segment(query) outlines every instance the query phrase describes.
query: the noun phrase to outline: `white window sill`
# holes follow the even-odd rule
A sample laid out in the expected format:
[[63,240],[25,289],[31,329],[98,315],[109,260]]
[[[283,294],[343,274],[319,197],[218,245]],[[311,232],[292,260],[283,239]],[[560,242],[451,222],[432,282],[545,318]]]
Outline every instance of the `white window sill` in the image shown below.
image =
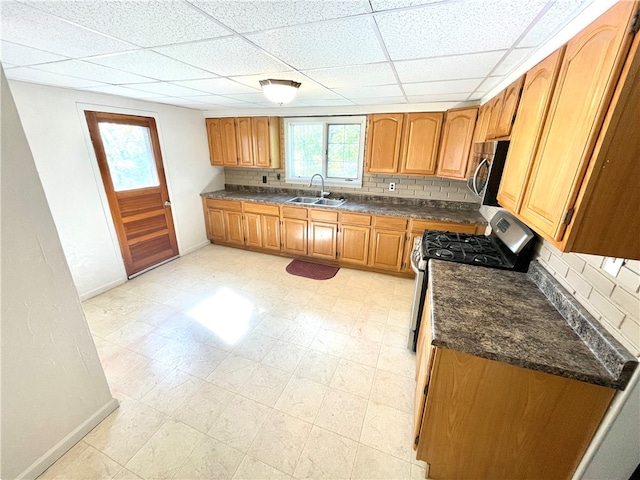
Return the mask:
[[[357,189],[362,188],[362,183],[355,180],[351,182],[330,180],[325,180],[324,185],[325,187],[329,187],[352,188]],[[285,183],[295,185],[300,185],[309,186],[309,179],[285,178]],[[320,189],[322,184],[318,179],[314,179],[312,187]]]

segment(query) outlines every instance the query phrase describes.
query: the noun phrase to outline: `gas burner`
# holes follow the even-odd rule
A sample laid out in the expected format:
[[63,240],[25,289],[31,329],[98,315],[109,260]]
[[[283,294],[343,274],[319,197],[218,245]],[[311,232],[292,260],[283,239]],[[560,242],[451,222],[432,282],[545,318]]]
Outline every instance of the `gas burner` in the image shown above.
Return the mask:
[[456,256],[455,255],[451,250],[443,249],[439,249],[435,251],[435,256],[439,258],[448,259],[452,259]]
[[498,257],[491,255],[483,254],[479,254],[472,257],[473,262],[480,265],[484,265],[497,266],[502,265],[504,262]]

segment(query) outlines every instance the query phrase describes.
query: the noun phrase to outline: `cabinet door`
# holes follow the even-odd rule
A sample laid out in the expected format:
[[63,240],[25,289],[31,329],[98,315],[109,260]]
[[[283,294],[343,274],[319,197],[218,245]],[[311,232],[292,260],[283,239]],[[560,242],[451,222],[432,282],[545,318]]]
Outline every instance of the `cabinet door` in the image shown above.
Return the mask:
[[422,175],[435,175],[440,136],[443,119],[443,113],[410,113],[406,115],[404,122],[404,131],[402,137],[402,151],[401,158],[400,173]]
[[224,214],[222,210],[218,209],[207,209],[206,214],[206,222],[207,238],[212,241],[225,241],[225,229]]
[[222,147],[222,137],[220,123],[220,119],[214,118],[207,118],[206,122],[211,165],[220,166],[224,164],[224,157]]
[[309,251],[309,256],[321,258],[329,260],[335,260],[337,256],[337,224],[333,224],[321,222],[311,221],[309,224],[308,243]]
[[370,228],[365,226],[343,225],[340,233],[341,237],[340,246],[340,262],[362,265],[367,265],[369,256]]
[[283,251],[290,254],[307,256],[307,232],[308,228],[307,221],[302,219],[283,218],[282,223],[283,228],[282,235]]
[[255,166],[263,168],[271,168],[270,149],[270,134],[269,117],[253,117],[251,120],[252,124],[253,142],[253,156]]
[[489,107],[489,113],[488,111],[489,118],[488,122],[486,138],[487,140],[497,138],[498,124],[504,98],[505,91],[503,91],[496,96],[488,103]]
[[440,155],[437,170],[437,175],[443,177],[458,179],[465,179],[466,173],[478,109],[479,108],[469,108],[467,109],[449,110],[446,115],[440,151]]
[[369,265],[375,268],[394,271],[400,271],[402,263],[405,239],[405,232],[392,231],[373,229],[371,247],[371,253]]
[[221,147],[223,160],[223,164],[227,166],[236,166],[238,163],[238,157],[236,141],[236,137],[235,118],[221,118],[219,120],[221,136]]
[[480,107],[476,124],[473,137],[473,143],[478,143],[485,142],[487,138],[488,126],[491,112],[490,103],[487,103],[481,107]]
[[280,221],[279,217],[270,215],[261,215],[262,233],[262,247],[266,249],[279,251],[281,250],[280,229]]
[[619,2],[571,40],[568,44],[537,153],[534,160],[531,175],[520,212],[521,217],[540,234],[552,240],[561,240],[580,186],[607,108],[629,46],[628,23],[635,10],[635,2]]
[[522,76],[505,89],[501,108],[496,128],[495,137],[505,137],[510,135],[515,118],[521,94],[522,87],[524,80],[524,76]]
[[242,216],[242,212],[230,211],[225,211],[225,242],[240,245],[244,245],[244,232]]
[[516,121],[512,129],[511,140],[497,198],[501,206],[514,213],[518,213],[522,194],[524,190],[537,144],[547,112],[564,52],[564,47],[555,52],[533,68],[527,73]]
[[239,163],[240,166],[254,166],[253,149],[253,145],[252,122],[250,117],[240,117],[236,119],[236,133],[238,153]]
[[396,114],[378,114],[370,115],[368,119],[367,137],[366,144],[366,171],[373,173],[394,173],[398,172],[401,141],[401,136],[404,115],[401,112]]
[[263,244],[261,219],[261,215],[254,213],[244,213],[244,227],[246,243],[247,246],[257,248],[262,248]]

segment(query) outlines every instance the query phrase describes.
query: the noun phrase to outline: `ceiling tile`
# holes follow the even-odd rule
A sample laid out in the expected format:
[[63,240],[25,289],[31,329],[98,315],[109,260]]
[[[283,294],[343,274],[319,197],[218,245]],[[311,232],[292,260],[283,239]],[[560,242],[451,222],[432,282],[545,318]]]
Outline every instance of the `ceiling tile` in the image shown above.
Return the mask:
[[393,85],[362,87],[348,87],[332,89],[337,93],[350,99],[381,97],[398,97],[402,96],[402,92],[398,85]]
[[71,24],[34,8],[11,1],[2,1],[1,25],[0,34],[3,40],[19,44],[69,57],[82,57],[123,51],[135,48],[133,45],[119,41]]
[[426,95],[466,93],[470,93],[475,90],[483,79],[481,77],[476,79],[471,79],[444,81],[429,82],[423,83],[411,83],[403,84],[403,87],[407,95]]
[[[253,88],[248,86],[226,78],[214,78],[210,79],[192,80],[174,82],[175,84],[214,94],[231,94],[252,93],[256,92],[259,88]],[[259,85],[257,81],[255,85]]]
[[369,18],[351,18],[319,24],[312,24],[271,31],[248,36],[248,38],[272,54],[281,59],[293,67],[299,70],[371,63],[385,61],[386,59],[380,46]]
[[323,100],[317,99],[319,100],[308,100],[304,102],[309,106],[345,106],[354,105],[354,102],[344,99],[321,99]]
[[5,70],[7,69],[16,68],[19,66],[10,63],[4,62],[2,62],[2,65]]
[[402,61],[394,62],[395,67],[401,81],[404,82],[421,82],[458,79],[485,77],[500,60],[507,51],[502,50],[493,52],[484,52],[475,54],[441,57],[419,60]]
[[231,100],[246,102],[254,103],[265,102],[265,95],[261,92],[259,93],[241,94],[237,94],[225,95],[225,97]]
[[129,88],[157,94],[159,95],[163,95],[179,97],[189,97],[203,95],[203,92],[166,82],[159,82],[157,83],[149,83],[130,85],[125,85]]
[[194,101],[190,99],[185,99],[177,97],[152,97],[144,100],[161,103],[189,108],[200,109],[206,109],[208,104],[203,103]]
[[68,57],[63,56],[8,42],[1,42],[0,52],[3,64],[10,63],[15,65],[24,66],[64,60]]
[[86,90],[91,91],[98,93],[102,93],[122,96],[127,97],[145,99],[150,98],[154,98],[160,96],[156,93],[145,92],[138,90],[136,90],[122,86],[110,85],[106,85],[104,86],[87,88]]
[[331,19],[371,12],[368,1],[353,0],[349,1],[340,0],[304,1],[297,0],[259,1],[207,1],[197,0],[192,2],[196,6],[214,17],[237,32],[246,32],[263,30]]
[[518,43],[518,47],[535,47],[541,45],[554,34],[558,32],[561,28],[578,15],[584,8],[596,0],[557,0],[554,4],[544,15],[531,29],[522,40]]
[[246,107],[250,106],[250,103],[230,97],[215,95],[202,95],[204,96],[190,97],[193,100],[206,103],[218,105],[240,106],[244,106]]
[[140,75],[164,81],[196,79],[203,78],[209,78],[213,76],[211,73],[194,67],[151,51],[141,50],[122,54],[93,58],[87,61],[98,64],[134,73]]
[[505,76],[511,72],[532,54],[535,49],[533,48],[522,48],[513,50],[499,63],[495,69],[491,74],[495,76]]
[[370,2],[372,6],[374,11],[382,11],[401,8],[426,4],[439,2],[440,1],[447,1],[445,0],[371,0]]
[[524,31],[548,0],[484,0],[480,3],[474,0],[436,3],[413,9],[375,15],[380,32],[390,55],[393,60],[412,59],[495,50],[508,49]]
[[222,76],[240,75],[277,72],[289,69],[285,66],[274,60],[257,48],[238,37],[229,37],[225,38],[159,48],[155,49],[156,51],[194,66],[208,70]]
[[382,63],[378,64],[374,64],[340,67],[328,69],[310,70],[303,72],[307,75],[327,87],[331,88],[353,86],[363,86],[384,85],[396,82],[395,76],[391,67],[388,63]]
[[145,77],[99,65],[79,60],[68,60],[66,61],[53,63],[44,65],[40,65],[34,68],[46,71],[70,76],[112,84],[138,83],[151,82],[156,80]]
[[381,97],[361,98],[357,98],[353,100],[356,104],[361,105],[381,105],[402,104],[406,104],[405,97],[393,96],[391,97]]
[[47,72],[29,67],[18,67],[6,71],[6,74],[9,79],[18,80],[36,83],[74,88],[80,88],[105,85],[102,83],[96,82],[89,80],[80,79],[54,73]]
[[409,103],[420,103],[441,102],[464,101],[468,99],[469,93],[460,93],[458,94],[443,94],[421,95],[412,95],[408,96]]
[[493,77],[488,77],[477,87],[477,92],[485,93],[491,90],[497,86],[505,78],[501,76],[491,76]]
[[184,2],[172,1],[156,1],[152,2],[136,1],[124,1],[84,0],[82,1],[39,1],[27,2],[31,5],[81,25],[143,47],[148,47],[217,37],[231,34],[228,30],[220,26]]

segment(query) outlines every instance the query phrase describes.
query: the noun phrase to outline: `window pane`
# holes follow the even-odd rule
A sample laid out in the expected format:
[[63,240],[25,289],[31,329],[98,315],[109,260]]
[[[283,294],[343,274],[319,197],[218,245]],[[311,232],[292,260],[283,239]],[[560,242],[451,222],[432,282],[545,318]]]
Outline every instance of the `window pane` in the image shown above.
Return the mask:
[[144,188],[159,185],[159,183],[149,130],[147,127],[100,122],[99,128],[106,155],[111,177],[115,191],[120,191]]
[[291,173],[291,177],[310,177],[314,174],[323,172],[322,166],[323,150],[322,144],[323,140],[323,124],[290,124],[291,163],[293,171]]
[[340,125],[330,124],[328,127],[328,154],[327,177],[357,179],[358,175],[360,135],[361,128],[360,124],[350,125]]

